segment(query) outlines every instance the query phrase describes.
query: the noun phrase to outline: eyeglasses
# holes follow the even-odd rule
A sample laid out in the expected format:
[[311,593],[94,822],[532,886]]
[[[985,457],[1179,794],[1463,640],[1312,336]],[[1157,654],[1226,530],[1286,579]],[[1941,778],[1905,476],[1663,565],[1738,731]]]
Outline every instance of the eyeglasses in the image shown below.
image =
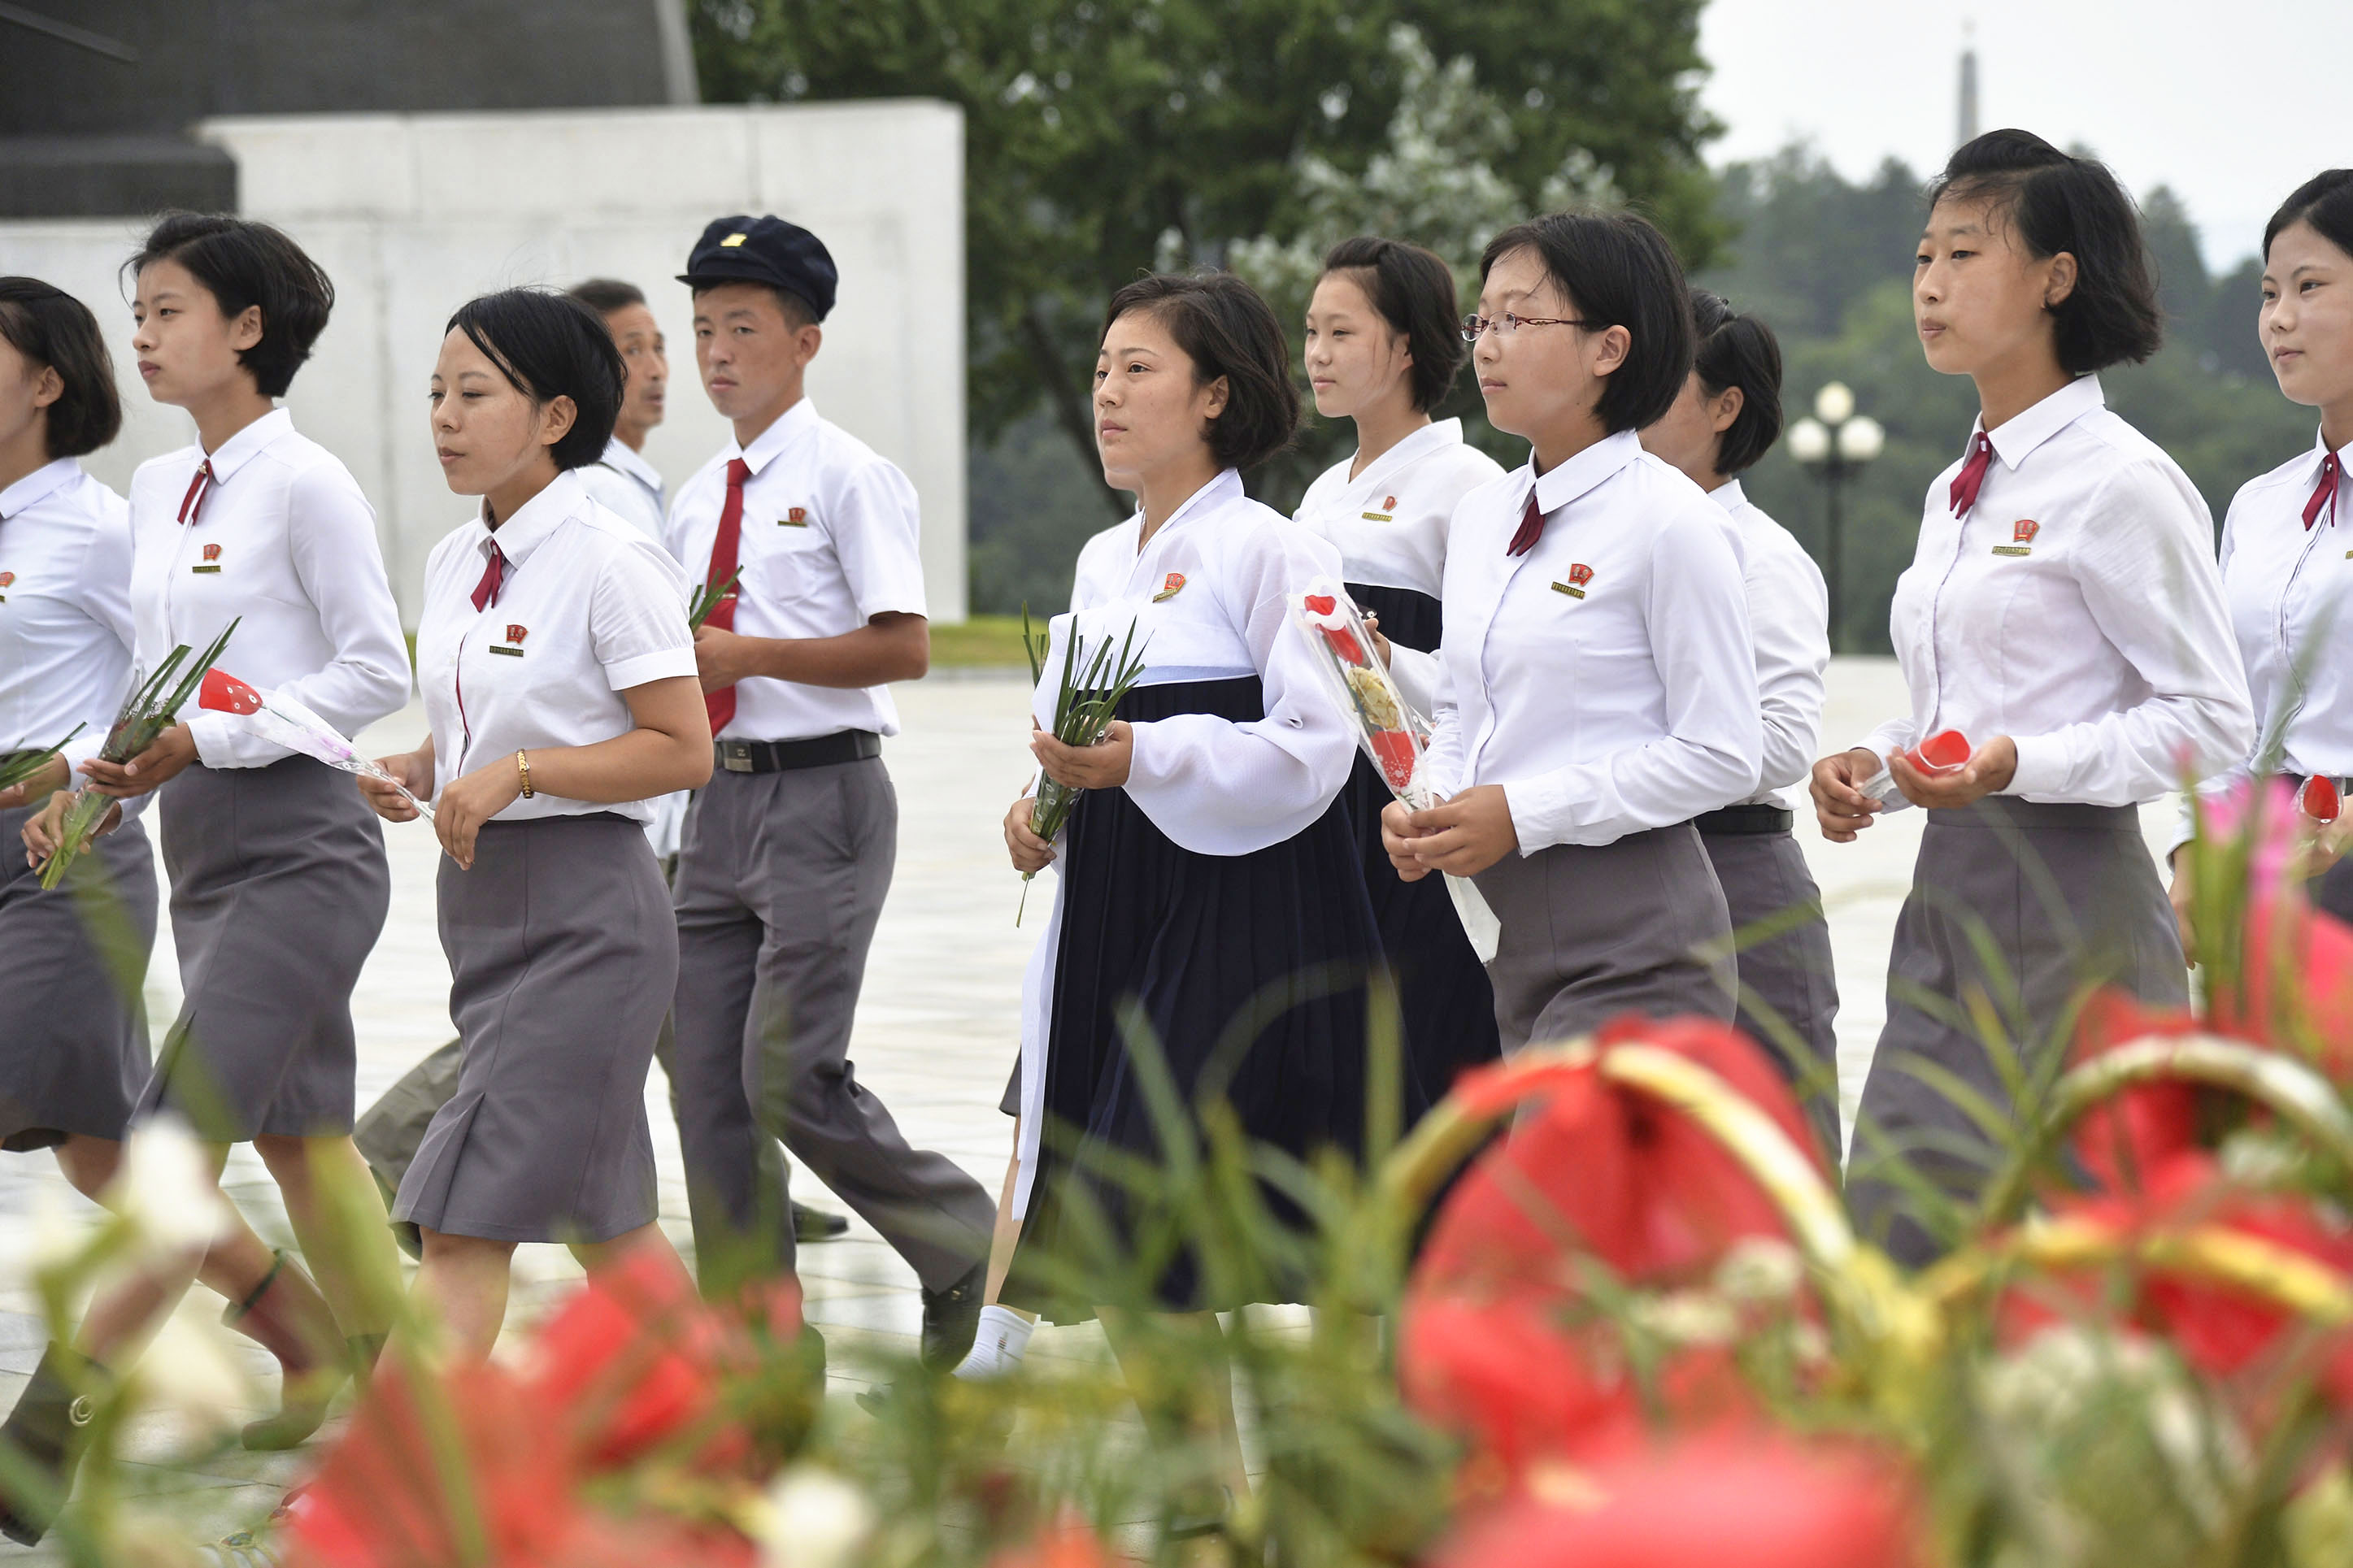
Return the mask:
[[1507,312],[1493,319],[1472,314],[1464,316],[1459,325],[1465,342],[1475,343],[1491,326],[1508,337],[1523,327],[1548,325],[1567,325],[1582,328],[1589,324],[1581,319],[1554,318],[1532,318],[1518,316]]

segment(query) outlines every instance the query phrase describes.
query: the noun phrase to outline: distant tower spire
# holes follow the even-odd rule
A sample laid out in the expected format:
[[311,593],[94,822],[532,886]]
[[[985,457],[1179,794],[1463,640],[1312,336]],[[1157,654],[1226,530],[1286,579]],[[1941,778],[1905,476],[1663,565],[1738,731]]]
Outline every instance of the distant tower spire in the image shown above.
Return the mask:
[[1957,145],[1966,144],[1978,135],[1978,63],[1973,40],[1974,22],[1964,21],[1964,46],[1959,58],[1957,130]]

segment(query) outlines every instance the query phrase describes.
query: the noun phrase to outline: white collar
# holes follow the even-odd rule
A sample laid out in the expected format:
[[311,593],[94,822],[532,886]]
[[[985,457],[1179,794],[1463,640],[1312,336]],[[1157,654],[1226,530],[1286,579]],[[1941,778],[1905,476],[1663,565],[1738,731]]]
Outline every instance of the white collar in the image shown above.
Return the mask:
[[248,460],[284,436],[294,433],[290,411],[279,406],[236,433],[221,444],[217,451],[206,454],[201,460],[210,464],[214,483],[226,482]]
[[[1986,432],[1996,456],[2014,472],[2038,447],[2084,416],[2105,407],[2104,394],[2096,374],[2088,374],[2074,380],[1992,429]],[[1981,414],[1977,427],[1983,429]]]
[[79,462],[71,457],[54,459],[0,491],[0,519],[16,516],[55,493],[83,473]]
[[1397,469],[1409,465],[1439,449],[1462,444],[1461,419],[1451,418],[1431,422],[1409,434],[1370,463],[1355,479],[1349,481],[1351,487],[1379,488],[1379,484]]
[[662,487],[661,476],[638,451],[630,447],[617,435],[609,439],[596,462],[636,480],[650,491],[659,493]]
[[493,542],[509,564],[519,568],[532,552],[566,521],[587,514],[591,500],[576,471],[563,471],[493,531],[485,525],[478,510],[472,548],[484,555]]
[[811,400],[805,395],[775,420],[747,447],[732,443],[728,457],[743,460],[754,476],[764,471],[769,463],[788,450],[806,432],[813,430],[818,416]]
[[1735,478],[1726,480],[1721,485],[1706,493],[1728,513],[1735,513],[1746,501],[1740,479]]
[[[1244,492],[1242,481],[1237,470],[1229,468],[1220,472],[1185,500],[1153,535],[1152,542],[1157,542],[1182,522],[1198,512],[1205,511],[1228,500],[1240,498]],[[1131,518],[1140,542],[1143,515],[1140,508]],[[1136,548],[1139,554],[1148,545],[1139,542]]]
[[[1534,488],[1540,511],[1547,515],[1577,500],[1641,457],[1643,451],[1637,432],[1626,430],[1609,436],[1534,479]],[[1533,456],[1526,470],[1533,472]]]

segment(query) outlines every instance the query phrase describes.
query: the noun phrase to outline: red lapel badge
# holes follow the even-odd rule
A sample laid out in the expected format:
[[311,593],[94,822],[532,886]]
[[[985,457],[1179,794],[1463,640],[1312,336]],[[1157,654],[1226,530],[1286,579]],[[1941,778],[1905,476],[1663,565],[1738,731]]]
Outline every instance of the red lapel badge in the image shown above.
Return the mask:
[[782,520],[783,524],[787,526],[805,527],[808,525],[807,508],[796,506],[788,509],[786,518]]
[[2023,556],[2031,554],[2031,542],[2041,531],[2039,522],[2031,519],[2020,519],[2013,525],[2013,542],[2009,545],[1996,545],[1992,552],[1995,555],[2010,556]]
[[1556,582],[1552,584],[1553,590],[1580,600],[1586,596],[1586,590],[1594,576],[1593,568],[1582,563],[1571,564],[1567,582]]
[[1383,510],[1394,512],[1398,499],[1392,495],[1385,498],[1383,504]]
[[0,571],[0,588],[5,588],[12,586],[16,577],[13,572],[5,571]]
[[509,623],[505,627],[506,643],[502,644],[493,643],[490,648],[491,653],[512,657],[522,657],[523,650],[522,645],[527,636],[527,627],[522,624]]
[[223,547],[216,542],[201,545],[201,563],[191,567],[192,574],[219,574],[222,569],[218,563]]
[[527,628],[522,625],[510,623],[506,628],[506,637],[511,643],[521,644],[527,637]]
[[1181,573],[1171,572],[1166,575],[1161,590],[1153,595],[1152,602],[1157,604],[1172,598],[1186,586],[1187,580]]

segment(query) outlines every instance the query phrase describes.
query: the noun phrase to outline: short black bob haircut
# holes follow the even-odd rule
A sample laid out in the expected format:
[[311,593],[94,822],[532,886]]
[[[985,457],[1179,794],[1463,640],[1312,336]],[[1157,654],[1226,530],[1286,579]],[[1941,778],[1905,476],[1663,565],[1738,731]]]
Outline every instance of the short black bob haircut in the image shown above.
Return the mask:
[[2053,310],[2056,352],[2063,371],[2077,376],[2121,363],[2144,362],[2161,346],[2163,317],[2136,205],[2112,172],[2100,161],[2069,155],[2030,132],[2005,128],[1984,133],[1957,150],[1929,189],[1930,209],[1944,201],[1990,198],[1995,209],[2007,215],[2028,252],[2039,260],[2069,252],[2076,260],[2076,279],[2071,293]]
[[1490,241],[1481,258],[1482,282],[1504,257],[1524,248],[1534,252],[1562,295],[1567,313],[1582,321],[1588,331],[1624,325],[1632,340],[1623,363],[1607,377],[1596,408],[1607,434],[1641,429],[1664,416],[1681,393],[1694,363],[1694,335],[1686,281],[1679,260],[1665,237],[1645,218],[1630,212],[1582,210],[1553,214],[1505,228]]
[[2281,232],[2297,222],[2306,223],[2348,256],[2353,258],[2353,169],[2332,169],[2315,176],[2294,192],[2268,221],[2263,238],[2263,254],[2267,261],[2272,244]]
[[1470,353],[1460,331],[1461,309],[1454,279],[1445,261],[1429,249],[1396,239],[1357,236],[1336,244],[1324,258],[1323,273],[1346,272],[1391,329],[1407,339],[1410,357],[1409,376],[1414,406],[1424,413],[1436,408],[1447,396]]
[[1255,468],[1290,446],[1301,418],[1300,396],[1290,374],[1290,358],[1282,331],[1271,307],[1252,287],[1229,272],[1210,272],[1194,276],[1150,275],[1125,285],[1113,295],[1103,318],[1104,333],[1124,315],[1145,312],[1161,323],[1192,362],[1197,385],[1225,377],[1229,387],[1227,404],[1206,435],[1212,452],[1222,466],[1241,469]]
[[79,300],[39,279],[0,276],[0,335],[36,370],[45,366],[57,372],[63,389],[59,397],[46,409],[46,448],[50,459],[85,456],[109,445],[121,431],[121,408],[111,359],[94,316]]
[[1744,393],[1740,412],[1719,437],[1715,467],[1717,474],[1729,478],[1755,466],[1778,440],[1785,423],[1780,394],[1783,371],[1782,357],[1774,332],[1758,318],[1737,311],[1722,295],[1694,286],[1690,292],[1697,340],[1694,368],[1711,398],[1736,385]]
[[571,428],[548,448],[558,470],[573,470],[596,462],[609,442],[622,402],[627,371],[601,316],[573,296],[542,289],[516,288],[476,297],[451,316],[444,331],[459,331],[536,406],[544,406],[561,396],[572,399],[576,414]]
[[568,294],[602,316],[608,316],[628,307],[647,305],[647,297],[638,286],[622,280],[602,278],[592,278],[576,284],[567,290]]
[[271,226],[227,216],[170,211],[160,218],[123,270],[133,277],[157,262],[173,261],[185,268],[214,298],[224,316],[232,319],[259,305],[264,335],[253,347],[240,352],[239,360],[265,397],[282,397],[328,321],[336,296],[331,279],[290,237]]

